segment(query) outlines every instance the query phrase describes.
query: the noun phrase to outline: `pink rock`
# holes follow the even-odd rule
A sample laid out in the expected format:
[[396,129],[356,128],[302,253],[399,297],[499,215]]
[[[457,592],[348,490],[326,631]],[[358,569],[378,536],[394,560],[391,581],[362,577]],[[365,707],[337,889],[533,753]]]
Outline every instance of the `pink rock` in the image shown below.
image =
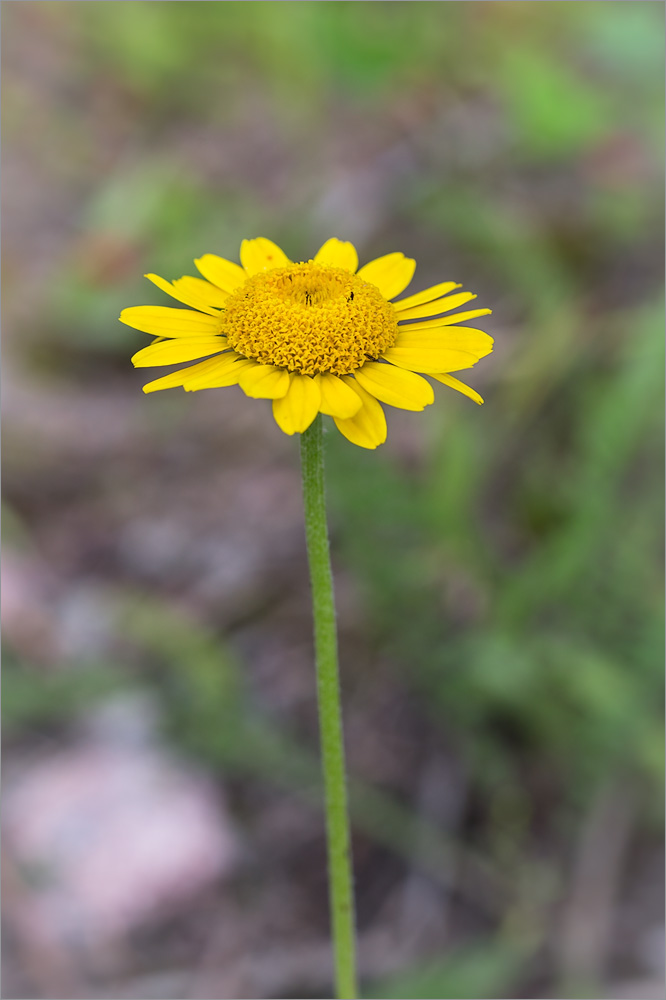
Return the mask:
[[216,788],[205,776],[190,771],[153,748],[138,745],[125,749],[91,740],[47,759],[31,763],[6,782],[3,819],[6,846],[25,878],[25,890],[36,921],[57,930],[58,938],[93,949],[123,937],[128,931],[153,919],[177,911],[232,868],[236,854],[235,840]]

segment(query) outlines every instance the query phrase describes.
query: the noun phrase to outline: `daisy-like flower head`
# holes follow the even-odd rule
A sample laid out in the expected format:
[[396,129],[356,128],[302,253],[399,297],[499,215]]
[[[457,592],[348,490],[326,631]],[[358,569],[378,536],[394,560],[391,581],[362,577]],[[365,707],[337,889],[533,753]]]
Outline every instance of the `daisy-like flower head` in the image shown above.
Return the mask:
[[469,368],[492,351],[493,338],[478,329],[457,325],[491,313],[487,308],[450,313],[476,297],[453,282],[445,282],[392,303],[407,288],[414,274],[415,261],[399,253],[390,253],[358,268],[358,255],[352,244],[331,238],[309,262],[293,263],[277,245],[263,237],[242,242],[240,253],[241,265],[208,253],[194,262],[202,277],[184,276],[171,283],[151,273],[145,277],[190,309],[143,305],[122,310],[120,321],[157,338],[131,358],[137,368],[195,361],[199,362],[147,383],[144,393],[178,386],[190,391],[238,384],[249,397],[271,399],[276,422],[287,435],[305,431],[319,412],[332,416],[340,432],[357,446],[373,449],[385,441],[387,430],[381,402],[404,409],[421,410],[435,399],[432,387],[423,374],[461,392],[480,404],[481,396],[449,373]]

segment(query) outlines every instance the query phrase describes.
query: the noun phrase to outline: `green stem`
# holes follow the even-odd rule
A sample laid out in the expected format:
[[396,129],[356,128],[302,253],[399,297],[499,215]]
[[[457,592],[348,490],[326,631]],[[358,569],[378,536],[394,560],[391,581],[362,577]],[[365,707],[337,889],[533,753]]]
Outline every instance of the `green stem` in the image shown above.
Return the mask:
[[317,415],[313,423],[301,436],[301,456],[306,535],[312,592],[319,719],[325,794],[330,902],[337,994],[338,1000],[355,1000],[358,996],[356,980],[354,909],[345,767],[341,712],[335,611],[324,492],[324,465],[321,415]]

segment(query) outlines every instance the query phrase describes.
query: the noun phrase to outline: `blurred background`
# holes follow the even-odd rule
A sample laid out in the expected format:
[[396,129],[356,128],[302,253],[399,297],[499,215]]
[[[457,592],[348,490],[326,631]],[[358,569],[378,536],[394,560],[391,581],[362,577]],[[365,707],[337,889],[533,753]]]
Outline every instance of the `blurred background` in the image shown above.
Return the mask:
[[141,395],[149,373],[132,370],[129,359],[147,338],[116,321],[124,305],[167,302],[141,275],[195,273],[191,258],[210,251],[236,260],[241,238],[266,235],[305,260],[331,235],[356,242],[362,261],[398,249],[419,261],[411,292],[451,278],[478,292],[497,351],[467,375],[487,401],[482,408],[440,385],[435,405],[420,414],[389,409],[389,442],[375,453],[353,447],[333,429],[327,438],[330,517],[337,586],[364,996],[380,998],[663,997],[662,464],[663,340],[663,4],[651,2],[113,2],[4,2],[4,127],[4,995],[16,998],[310,998],[331,996],[325,866],[308,585],[296,441],[278,431],[266,402],[249,400],[237,389]]

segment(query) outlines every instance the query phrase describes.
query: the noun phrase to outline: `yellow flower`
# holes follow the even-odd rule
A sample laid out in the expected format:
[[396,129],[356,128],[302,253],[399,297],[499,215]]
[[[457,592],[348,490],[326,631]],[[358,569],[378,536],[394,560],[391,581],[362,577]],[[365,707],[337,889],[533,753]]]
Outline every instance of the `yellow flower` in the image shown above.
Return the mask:
[[274,420],[287,435],[305,431],[319,412],[332,416],[341,433],[359,447],[375,448],[386,440],[386,422],[381,402],[408,410],[421,410],[434,400],[433,388],[420,372],[482,403],[480,395],[449,373],[470,367],[492,351],[493,338],[478,329],[455,325],[491,313],[488,308],[443,315],[477,297],[446,281],[396,302],[390,301],[406,289],[415,271],[415,261],[399,253],[390,253],[358,268],[358,254],[351,243],[329,238],[311,261],[294,264],[276,244],[263,237],[242,242],[240,253],[242,266],[209,253],[194,262],[203,278],[185,276],[170,283],[154,274],[145,277],[190,309],[143,305],[122,310],[120,321],[157,338],[133,357],[134,366],[147,367],[208,359],[147,383],[144,393],[178,386],[190,391],[238,384],[249,397],[272,399]]

